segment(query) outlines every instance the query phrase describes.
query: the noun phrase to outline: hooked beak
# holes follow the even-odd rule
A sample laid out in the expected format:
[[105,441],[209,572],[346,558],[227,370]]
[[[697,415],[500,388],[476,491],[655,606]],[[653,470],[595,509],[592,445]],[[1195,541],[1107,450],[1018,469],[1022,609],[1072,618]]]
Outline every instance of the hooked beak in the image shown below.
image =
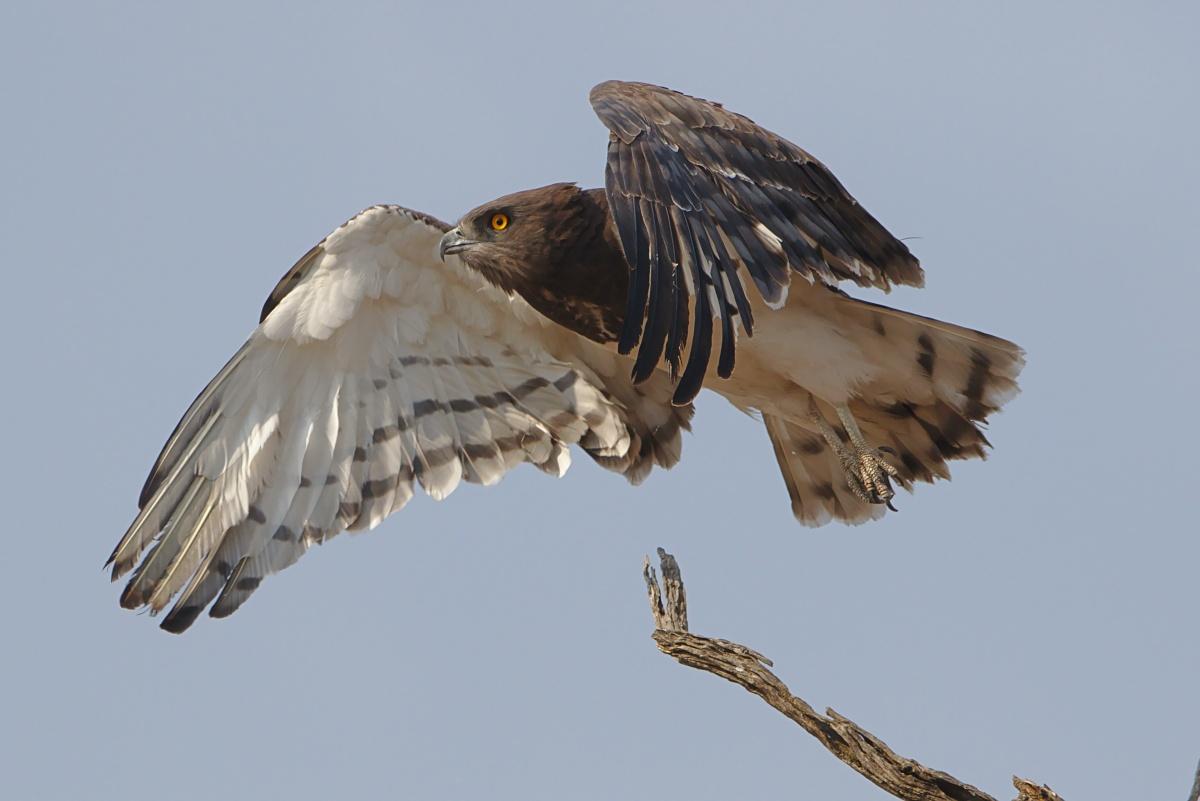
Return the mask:
[[465,238],[457,226],[444,234],[440,241],[438,251],[439,256],[444,262],[446,255],[457,253],[475,244],[476,241]]

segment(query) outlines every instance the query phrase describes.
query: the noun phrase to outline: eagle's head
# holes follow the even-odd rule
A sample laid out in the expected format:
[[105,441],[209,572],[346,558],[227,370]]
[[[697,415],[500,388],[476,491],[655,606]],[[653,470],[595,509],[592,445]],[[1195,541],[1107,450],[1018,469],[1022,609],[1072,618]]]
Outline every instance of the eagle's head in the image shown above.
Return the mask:
[[584,233],[594,223],[586,194],[573,184],[558,183],[507,195],[481,205],[468,212],[441,239],[439,253],[443,259],[450,254],[457,254],[464,263],[504,290],[521,292],[528,287],[551,284],[555,272],[578,256],[577,251]]
[[491,283],[509,293],[520,295],[543,315],[583,335],[602,342],[614,340],[622,324],[628,284],[628,268],[611,223],[603,190],[581,190],[573,184],[558,183],[501,197],[467,212],[442,238],[438,249],[443,259],[452,253]]

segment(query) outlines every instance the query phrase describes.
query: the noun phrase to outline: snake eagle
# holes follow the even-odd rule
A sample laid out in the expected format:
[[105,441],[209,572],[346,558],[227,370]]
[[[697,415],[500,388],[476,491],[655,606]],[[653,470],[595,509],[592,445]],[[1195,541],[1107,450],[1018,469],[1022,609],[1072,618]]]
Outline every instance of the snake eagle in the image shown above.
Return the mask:
[[591,104],[609,131],[604,189],[558,184],[505,196],[470,211],[453,226],[399,206],[373,206],[349,220],[305,254],[269,294],[257,329],[190,406],[159,455],[140,496],[140,512],[110,557],[113,580],[133,570],[120,603],[159,612],[175,601],[161,627],[180,633],[205,609],[218,618],[232,613],[271,575],[342,530],[369,529],[408,503],[416,484],[439,500],[465,481],[491,486],[522,461],[558,476],[567,470],[571,445],[636,485],[654,468],[676,464],[696,393],[704,386],[763,419],[797,519],[808,525],[876,519],[889,508],[894,488],[948,477],[947,460],[984,456],[983,421],[1015,393],[1024,353],[1013,343],[976,331],[852,298],[839,284],[883,288],[924,282],[918,260],[850,195],[828,169],[804,150],[720,105],[647,84],[609,81],[591,90]]

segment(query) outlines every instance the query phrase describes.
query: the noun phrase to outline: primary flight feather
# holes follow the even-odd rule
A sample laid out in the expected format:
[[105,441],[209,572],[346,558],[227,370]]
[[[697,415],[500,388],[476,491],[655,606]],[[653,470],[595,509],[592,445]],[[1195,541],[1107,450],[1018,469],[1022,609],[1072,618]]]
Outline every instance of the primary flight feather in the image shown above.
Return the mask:
[[139,514],[110,557],[114,579],[131,572],[121,605],[168,611],[162,628],[181,633],[206,609],[217,618],[235,611],[263,581],[339,531],[372,528],[409,501],[416,485],[440,500],[464,481],[491,485],[522,461],[561,476],[575,444],[600,464],[637,484],[654,467],[677,463],[696,393],[706,385],[742,409],[761,413],[798,520],[808,525],[876,519],[889,507],[893,486],[948,477],[947,460],[983,456],[987,443],[978,425],[1015,393],[1023,352],[1012,343],[976,331],[853,299],[836,287],[841,280],[882,288],[923,282],[916,258],[855,201],[827,169],[802,149],[715,104],[646,84],[605,82],[591,91],[592,104],[610,132],[605,189],[558,184],[505,196],[470,211],[453,227],[399,206],[374,206],[348,221],[301,258],[271,292],[252,336],[193,403],[167,442],[142,490]]

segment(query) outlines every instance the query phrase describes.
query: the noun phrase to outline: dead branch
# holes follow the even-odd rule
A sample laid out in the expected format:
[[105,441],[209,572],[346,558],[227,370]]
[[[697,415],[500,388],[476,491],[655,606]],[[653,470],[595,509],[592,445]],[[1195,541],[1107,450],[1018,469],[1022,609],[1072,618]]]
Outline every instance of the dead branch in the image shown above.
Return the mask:
[[[785,684],[768,669],[773,662],[754,650],[730,641],[699,636],[688,632],[686,597],[678,565],[674,557],[659,547],[662,586],[647,556],[643,570],[656,629],[652,635],[659,649],[684,665],[709,672],[740,685],[801,726],[839,759],[888,793],[906,801],[997,801],[994,797],[946,773],[928,768],[915,761],[898,755],[877,737],[831,709],[822,714],[816,712],[807,702],[791,693]],[[1018,792],[1017,801],[1063,801],[1051,789],[1014,776],[1013,783]],[[1200,791],[1199,773],[1190,801],[1196,801]]]

